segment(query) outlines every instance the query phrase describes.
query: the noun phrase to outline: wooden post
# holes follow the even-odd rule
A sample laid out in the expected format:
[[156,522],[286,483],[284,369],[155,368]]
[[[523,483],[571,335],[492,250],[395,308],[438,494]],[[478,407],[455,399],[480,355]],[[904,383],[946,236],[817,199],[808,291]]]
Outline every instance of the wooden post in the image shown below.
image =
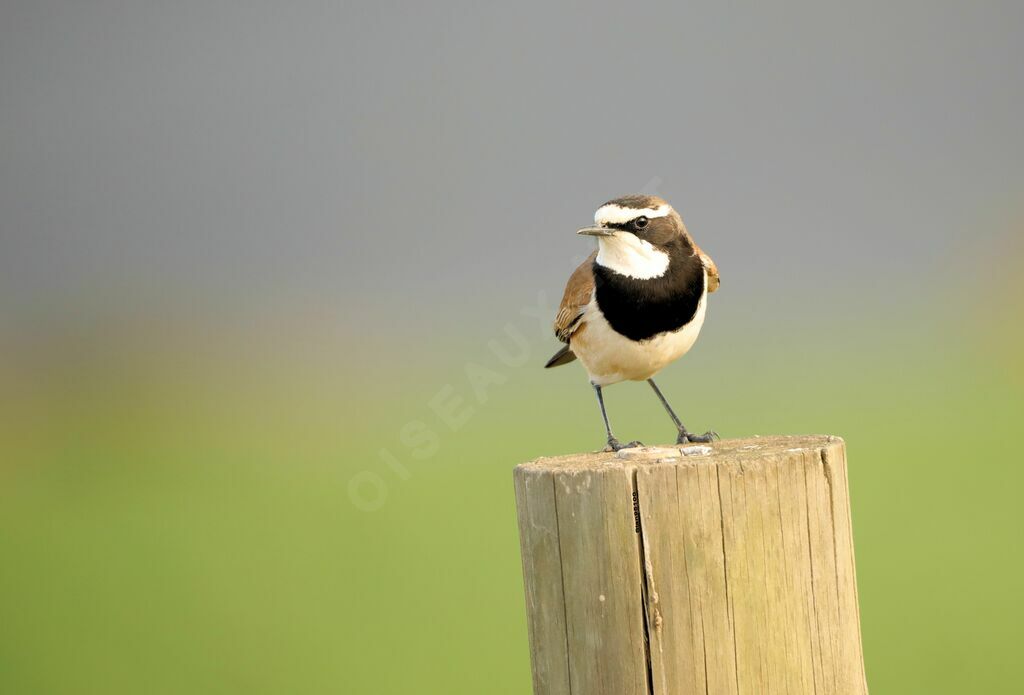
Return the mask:
[[722,441],[710,446],[692,445],[544,458],[517,466],[514,475],[522,553],[535,695],[734,695],[867,694],[861,644],[844,442],[840,438],[824,436],[774,437]]

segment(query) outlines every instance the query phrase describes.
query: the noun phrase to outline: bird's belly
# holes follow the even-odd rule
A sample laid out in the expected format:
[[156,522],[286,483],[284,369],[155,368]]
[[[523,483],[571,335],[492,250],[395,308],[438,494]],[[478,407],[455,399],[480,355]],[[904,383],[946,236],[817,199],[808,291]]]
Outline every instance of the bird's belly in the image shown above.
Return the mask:
[[626,380],[644,380],[652,377],[670,363],[687,353],[696,341],[705,318],[707,293],[701,299],[693,319],[677,331],[661,333],[642,341],[633,341],[615,331],[604,317],[595,303],[591,303],[584,316],[584,325],[571,338],[571,348],[586,368],[593,383],[602,386]]

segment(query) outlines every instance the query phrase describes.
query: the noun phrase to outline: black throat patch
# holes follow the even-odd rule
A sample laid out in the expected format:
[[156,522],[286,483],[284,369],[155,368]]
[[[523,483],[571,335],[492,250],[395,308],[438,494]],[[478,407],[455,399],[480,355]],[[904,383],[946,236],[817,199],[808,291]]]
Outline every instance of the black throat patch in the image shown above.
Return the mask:
[[669,249],[670,264],[665,274],[657,278],[641,280],[621,275],[594,262],[593,267],[597,303],[604,316],[615,331],[632,340],[645,340],[662,333],[679,330],[693,319],[705,290],[705,275],[702,263],[692,250],[681,245]]

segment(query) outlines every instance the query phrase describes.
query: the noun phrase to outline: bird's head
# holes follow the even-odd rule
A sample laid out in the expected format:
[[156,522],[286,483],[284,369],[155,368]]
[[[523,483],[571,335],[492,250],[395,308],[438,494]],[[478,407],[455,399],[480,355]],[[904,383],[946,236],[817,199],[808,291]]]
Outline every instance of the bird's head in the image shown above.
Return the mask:
[[693,246],[681,217],[666,201],[656,196],[642,195],[629,195],[609,201],[598,208],[595,214],[595,225],[578,229],[578,234],[597,237],[599,247],[596,263],[623,275],[638,279],[660,278],[668,268],[671,256],[676,253],[693,254]]

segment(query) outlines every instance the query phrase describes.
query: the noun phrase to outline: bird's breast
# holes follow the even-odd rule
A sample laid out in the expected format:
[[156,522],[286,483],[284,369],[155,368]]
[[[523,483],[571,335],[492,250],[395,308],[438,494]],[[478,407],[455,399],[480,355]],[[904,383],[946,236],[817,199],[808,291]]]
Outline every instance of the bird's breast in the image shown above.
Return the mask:
[[633,340],[614,329],[596,302],[592,302],[584,316],[584,325],[573,335],[570,345],[586,368],[593,384],[606,385],[625,380],[643,380],[653,376],[670,363],[687,353],[697,340],[704,320],[706,308],[706,294],[700,301],[690,321],[677,330],[662,332],[644,340]]
[[704,300],[707,289],[706,273],[698,256],[694,255],[674,259],[662,277],[648,279],[639,279],[626,277],[598,264],[594,264],[595,288],[595,301],[605,319],[613,330],[630,340],[639,341],[649,340],[661,334],[678,332],[694,320]]

